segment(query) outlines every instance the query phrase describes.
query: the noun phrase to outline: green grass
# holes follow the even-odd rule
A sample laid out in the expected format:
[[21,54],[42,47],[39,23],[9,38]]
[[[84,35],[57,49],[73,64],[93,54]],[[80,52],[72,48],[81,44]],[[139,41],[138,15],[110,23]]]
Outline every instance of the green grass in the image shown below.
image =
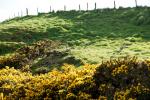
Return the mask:
[[[83,61],[93,63],[97,63],[104,59],[113,58],[128,55],[133,55],[137,56],[141,58],[146,58],[150,56],[150,52],[149,51],[150,47],[149,43],[150,37],[150,8],[146,7],[141,7],[137,8],[128,8],[113,10],[115,9],[107,9],[91,11],[73,11],[52,13],[44,14],[40,14],[37,16],[28,16],[20,18],[16,18],[9,21],[6,21],[0,24],[0,55],[5,55],[14,52],[18,48],[26,44],[30,44],[36,41],[43,39],[59,40],[67,44],[66,46],[71,47],[71,54],[78,58],[82,59]],[[121,50],[122,46],[124,48]]]

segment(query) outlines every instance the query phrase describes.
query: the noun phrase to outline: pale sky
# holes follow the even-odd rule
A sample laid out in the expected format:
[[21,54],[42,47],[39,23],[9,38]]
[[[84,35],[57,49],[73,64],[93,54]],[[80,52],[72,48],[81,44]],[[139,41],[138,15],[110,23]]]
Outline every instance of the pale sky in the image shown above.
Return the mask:
[[[21,13],[21,10],[25,16],[25,9],[28,8],[29,10],[29,14],[36,14],[37,10],[36,12],[37,7],[39,8],[39,12],[49,12],[50,6],[51,4],[52,10],[60,10],[64,9],[64,5],[66,5],[68,7],[65,9],[69,10],[78,9],[78,6],[80,3],[82,11],[83,10],[86,10],[86,5],[88,1],[89,5],[89,9],[94,9],[94,5],[95,1],[97,4],[97,8],[112,8],[113,6],[113,2],[114,0],[0,0],[0,21],[2,21],[9,18],[13,18],[15,13],[15,16],[18,16],[18,12]],[[117,7],[121,6],[126,7],[134,7],[135,5],[135,0],[115,0],[116,1],[116,5]],[[144,5],[150,6],[150,0],[137,0],[139,5],[146,6]]]

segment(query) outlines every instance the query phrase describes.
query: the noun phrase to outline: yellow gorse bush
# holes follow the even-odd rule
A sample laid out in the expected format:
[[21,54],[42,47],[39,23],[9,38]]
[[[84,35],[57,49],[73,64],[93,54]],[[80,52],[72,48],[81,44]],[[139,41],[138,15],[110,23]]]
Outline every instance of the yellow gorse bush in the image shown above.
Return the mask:
[[77,99],[81,100],[84,99],[86,100],[93,99],[108,100],[106,99],[123,100],[146,99],[150,98],[150,72],[149,68],[150,64],[149,61],[140,61],[135,57],[133,57],[133,58],[113,60],[108,61],[103,63],[99,65],[94,65],[86,64],[77,68],[73,65],[64,64],[64,66],[62,66],[61,70],[54,69],[50,72],[45,74],[35,75],[33,75],[29,72],[23,72],[20,70],[15,70],[17,69],[7,67],[0,70],[0,99],[5,100],[5,99],[10,100],[17,100],[15,99],[26,100],[32,99],[36,100],[43,99],[47,100],[52,99],[62,99],[60,100],[69,99]]
[[128,70],[128,67],[124,65],[123,65],[119,67],[114,69],[112,72],[113,77],[114,76],[118,74],[125,73],[123,74],[127,74]]

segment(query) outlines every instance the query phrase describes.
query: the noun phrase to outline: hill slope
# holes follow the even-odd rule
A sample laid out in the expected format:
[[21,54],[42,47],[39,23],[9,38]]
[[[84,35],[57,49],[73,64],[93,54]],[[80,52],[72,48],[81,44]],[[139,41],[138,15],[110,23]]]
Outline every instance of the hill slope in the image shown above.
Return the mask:
[[127,55],[135,55],[140,57],[145,58],[150,56],[149,48],[150,48],[149,44],[150,34],[149,36],[150,30],[150,8],[146,7],[140,7],[138,8],[121,8],[116,10],[112,9],[106,9],[91,11],[73,11],[65,12],[61,11],[54,13],[44,14],[40,14],[37,16],[28,16],[20,18],[16,18],[9,21],[6,21],[0,24],[0,54],[2,55],[14,52],[17,48],[26,44],[30,44],[36,41],[43,39],[59,40],[60,41],[67,44],[66,46],[71,48],[71,54],[81,59],[86,62],[97,63],[103,59],[107,59],[111,57],[115,57]]

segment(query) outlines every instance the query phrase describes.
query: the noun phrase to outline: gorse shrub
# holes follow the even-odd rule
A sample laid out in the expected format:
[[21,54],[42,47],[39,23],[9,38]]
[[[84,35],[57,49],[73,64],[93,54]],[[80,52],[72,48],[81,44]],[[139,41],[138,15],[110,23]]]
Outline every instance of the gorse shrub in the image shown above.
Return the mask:
[[[144,99],[150,98],[150,96],[148,97],[143,96],[149,94],[150,94],[150,84],[149,86],[150,78],[149,61],[138,61],[136,57],[130,58],[127,57],[127,58],[115,60],[107,61],[106,63],[102,63],[99,67],[97,67],[96,71],[93,77],[94,77],[97,87],[97,88],[100,87],[100,88],[99,94],[101,94],[104,87],[106,92],[102,95],[112,98],[116,98],[121,99],[126,98],[124,99],[135,98],[140,98],[142,97]],[[118,92],[119,89],[119,94]]]
[[1,96],[5,99],[9,99],[13,100],[20,99],[39,99],[65,99],[69,100],[76,99],[86,99],[84,100],[93,99],[101,99],[108,100],[106,99],[124,100],[129,99],[148,100],[150,97],[150,60],[140,61],[135,57],[131,58],[128,57],[126,58],[115,60],[116,59],[105,62],[101,62],[103,63],[100,65],[89,65],[87,64],[78,68],[72,65],[69,65],[65,64],[61,69],[61,71],[56,69],[55,69],[48,73],[33,76],[31,73],[23,72],[20,71],[13,68],[6,67],[6,68],[0,70],[0,78]]
[[[74,92],[74,88],[78,88],[76,93],[78,94],[79,90],[80,91],[80,87],[85,88],[86,84],[84,84],[84,81],[88,81],[87,82],[92,84],[92,81],[90,82],[91,77],[96,66],[94,65],[86,65],[82,68],[84,69],[77,69],[72,65],[64,65],[62,69],[62,71],[54,70],[46,74],[44,74],[33,76],[29,73],[23,73],[18,70],[11,68],[2,69],[0,75],[1,88],[3,88],[3,90],[7,89],[11,90],[9,93],[4,91],[1,91],[6,98],[19,99],[38,99],[43,98],[62,99],[66,98],[67,95],[69,99],[70,98],[71,98],[69,94],[72,92]],[[72,93],[76,98],[77,96],[77,95],[73,93]],[[84,86],[80,86],[80,84],[82,85]],[[80,95],[84,96],[80,93]],[[87,69],[89,70],[86,70]],[[7,75],[8,74],[10,75]],[[18,78],[20,79],[17,79]],[[87,79],[89,80],[86,80]],[[8,81],[5,81],[6,80]]]
[[60,42],[56,41],[46,40],[43,40],[39,41],[35,43],[34,43],[30,46],[25,46],[17,50],[16,53],[9,57],[4,57],[0,59],[0,68],[4,68],[6,66],[14,67],[16,68],[20,68],[26,65],[31,63],[32,61],[41,56],[43,56],[47,55],[56,49],[60,44]]
[[[27,66],[29,67],[28,70],[29,72],[29,70],[33,72],[35,70],[34,74],[35,73],[42,73],[47,72],[53,68],[54,66],[57,67],[61,66],[65,63],[77,65],[83,65],[83,63],[80,59],[76,59],[74,56],[70,56],[69,54],[69,50],[67,49],[68,50],[62,49],[64,50],[58,50],[61,48],[60,44],[62,44],[62,43],[58,41],[46,40],[40,40],[42,41],[38,41],[29,46],[25,46],[19,49],[13,54],[9,56],[3,57],[0,58],[0,68],[4,68],[6,66],[13,67],[17,69],[22,69],[23,71],[23,72],[28,69],[24,68]],[[41,67],[43,66],[47,66],[43,69],[44,68],[39,68],[39,66]],[[50,67],[50,69],[45,69],[46,67]],[[39,69],[34,69],[37,68]]]

